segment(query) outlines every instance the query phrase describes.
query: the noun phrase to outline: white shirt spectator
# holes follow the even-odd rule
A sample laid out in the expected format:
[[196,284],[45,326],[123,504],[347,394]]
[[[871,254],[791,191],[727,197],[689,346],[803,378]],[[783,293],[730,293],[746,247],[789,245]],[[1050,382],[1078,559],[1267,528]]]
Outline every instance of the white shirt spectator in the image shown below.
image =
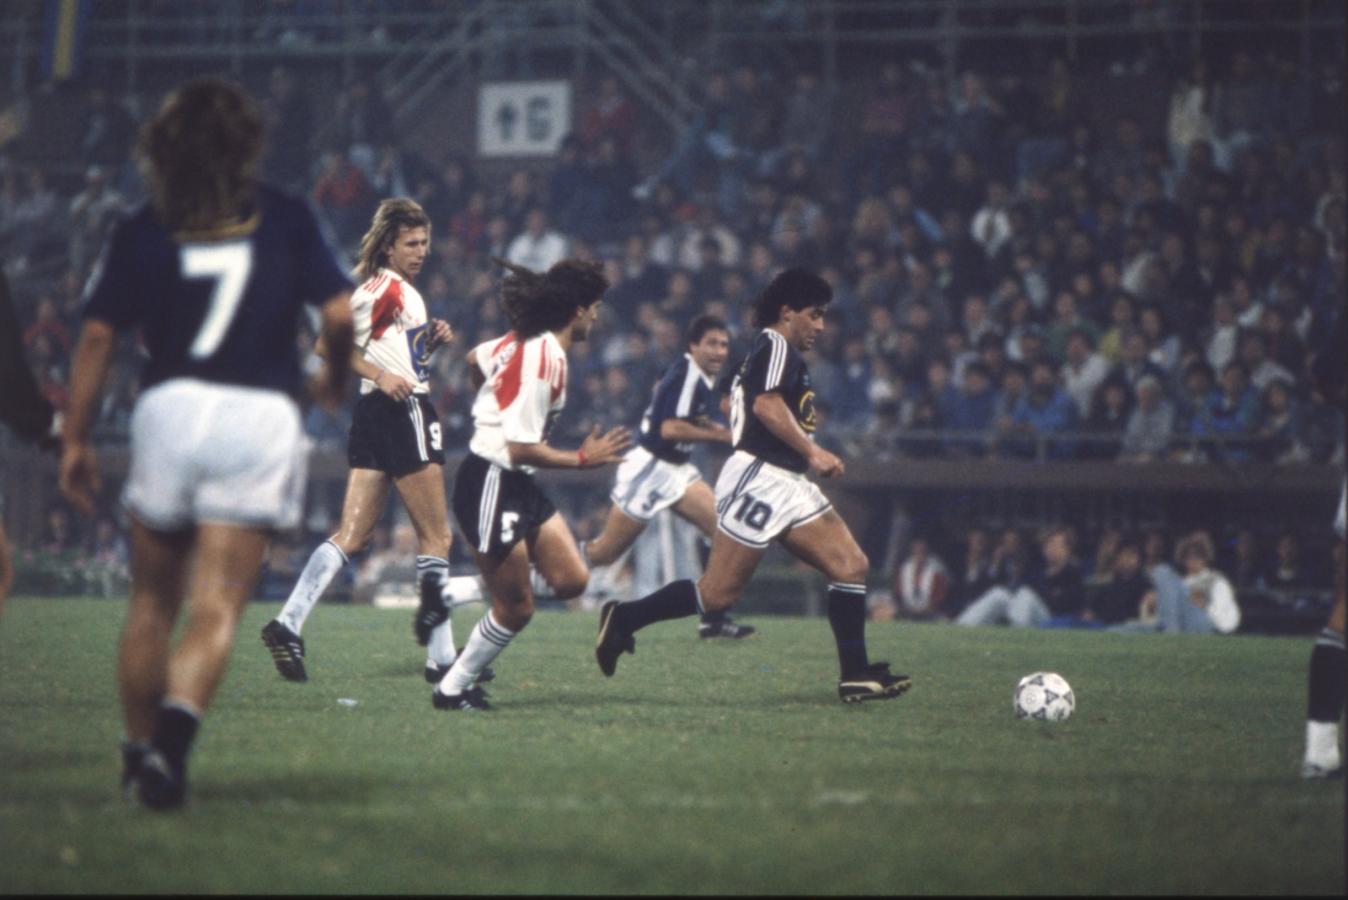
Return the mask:
[[1183,578],[1185,588],[1191,598],[1197,593],[1202,599],[1202,605],[1217,632],[1227,634],[1235,632],[1240,625],[1241,613],[1231,583],[1220,573],[1210,568]]
[[1089,417],[1092,398],[1096,389],[1108,375],[1111,365],[1098,353],[1092,352],[1080,366],[1075,366],[1070,362],[1064,363],[1060,373],[1066,390],[1076,404],[1083,419]]

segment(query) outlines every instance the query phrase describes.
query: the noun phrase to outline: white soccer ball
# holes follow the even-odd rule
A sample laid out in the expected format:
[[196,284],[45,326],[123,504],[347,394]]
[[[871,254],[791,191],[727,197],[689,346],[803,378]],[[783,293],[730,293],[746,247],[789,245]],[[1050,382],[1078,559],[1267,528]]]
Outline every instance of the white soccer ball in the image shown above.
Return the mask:
[[1013,696],[1013,707],[1018,718],[1046,721],[1060,721],[1069,717],[1075,709],[1075,696],[1068,682],[1060,674],[1049,672],[1036,672],[1021,678],[1016,687]]

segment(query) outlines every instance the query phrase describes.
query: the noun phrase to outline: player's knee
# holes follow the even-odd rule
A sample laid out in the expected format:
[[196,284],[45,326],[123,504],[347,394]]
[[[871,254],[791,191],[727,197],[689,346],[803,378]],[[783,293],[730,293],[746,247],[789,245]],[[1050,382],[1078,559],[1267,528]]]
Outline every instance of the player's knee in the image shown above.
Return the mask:
[[549,584],[557,598],[563,600],[573,599],[583,594],[588,585],[589,577],[588,571],[582,570],[572,570],[559,577],[556,582],[550,580]]
[[532,619],[534,612],[534,604],[531,596],[519,602],[505,606],[497,605],[493,610],[493,616],[501,626],[513,632],[517,633],[527,626]]
[[837,564],[837,570],[833,577],[838,581],[851,584],[864,584],[869,568],[869,560],[864,552],[858,548],[854,551],[847,553]]

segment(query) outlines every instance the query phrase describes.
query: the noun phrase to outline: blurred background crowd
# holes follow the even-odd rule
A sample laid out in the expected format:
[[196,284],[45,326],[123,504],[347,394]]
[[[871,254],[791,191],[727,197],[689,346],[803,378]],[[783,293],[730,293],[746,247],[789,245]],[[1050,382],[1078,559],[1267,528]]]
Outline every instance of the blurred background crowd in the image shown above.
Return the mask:
[[[554,442],[571,447],[596,423],[636,426],[658,373],[683,352],[683,329],[696,314],[714,312],[733,324],[732,360],[748,345],[751,299],[783,266],[813,267],[835,287],[824,336],[807,356],[820,410],[816,440],[849,458],[1062,461],[1169,462],[1184,466],[1344,462],[1344,412],[1314,393],[1305,373],[1309,354],[1345,301],[1344,55],[1341,40],[1320,54],[1266,52],[1255,38],[1204,54],[1156,41],[1083,60],[1046,52],[967,61],[952,71],[920,53],[878,55],[862,77],[826,79],[820,68],[768,53],[727,54],[699,73],[690,125],[670,135],[611,72],[590,73],[578,88],[570,133],[545,164],[484,165],[469,154],[425,154],[400,133],[380,84],[357,74],[339,89],[302,78],[284,58],[244,72],[272,127],[264,177],[309,196],[348,260],[381,197],[414,197],[433,218],[432,252],[418,285],[432,312],[455,326],[457,344],[436,356],[430,384],[450,452],[465,447],[472,427],[465,349],[504,330],[493,255],[542,270],[565,255],[602,260],[612,284],[595,339],[572,350],[569,399]],[[145,197],[130,151],[140,122],[159,96],[148,84],[133,97],[92,80],[31,88],[28,131],[0,147],[0,255],[18,303],[29,359],[53,405],[64,405],[83,285],[111,222]],[[1300,550],[1306,536],[1213,521],[1217,562],[1236,585],[1326,586],[1331,563]],[[916,550],[941,562],[950,587],[934,606],[904,600],[899,569],[914,552],[911,539],[887,551],[896,612],[952,615],[971,599],[974,558],[1012,541],[1032,568],[1038,542],[1029,530],[1012,539],[1000,533],[930,535]],[[125,559],[114,513],[83,534],[55,508],[42,546]],[[101,412],[100,439],[123,442],[137,389],[135,342],[128,342]],[[1145,544],[1143,533],[1100,528],[1074,538],[1087,580],[1108,576],[1119,539]],[[323,3],[274,5],[314,13],[305,29],[257,20],[258,40],[301,49],[323,39]],[[344,450],[350,407],[335,415],[313,407],[305,424],[320,450]],[[1144,77],[1155,89],[1115,111],[1097,85]],[[77,111],[62,121],[38,122],[49,99]],[[511,78],[532,74],[527,56],[496,61]]]

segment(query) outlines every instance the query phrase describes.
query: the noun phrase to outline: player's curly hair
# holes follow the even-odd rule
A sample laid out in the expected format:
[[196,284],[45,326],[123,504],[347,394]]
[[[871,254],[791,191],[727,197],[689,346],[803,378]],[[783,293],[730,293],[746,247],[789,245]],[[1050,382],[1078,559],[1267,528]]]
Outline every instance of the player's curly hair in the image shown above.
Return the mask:
[[381,201],[374,215],[369,229],[362,238],[359,250],[356,274],[362,279],[372,278],[387,263],[389,252],[403,228],[425,227],[429,232],[431,225],[429,217],[417,202],[406,198],[389,198]]
[[825,306],[832,301],[832,287],[820,276],[802,268],[790,268],[778,274],[768,285],[755,303],[753,320],[755,327],[766,328],[779,321],[783,307],[798,311],[817,306]]
[[502,307],[513,329],[521,340],[564,327],[572,320],[578,307],[587,307],[599,300],[610,285],[599,262],[566,259],[556,263],[544,274],[493,257],[493,261],[508,270],[501,288]]
[[158,113],[141,129],[136,151],[156,214],[163,224],[175,232],[211,232],[229,225],[248,213],[255,197],[255,173],[263,147],[264,129],[262,116],[256,102],[240,86],[219,78],[198,78],[185,83],[166,97]]

